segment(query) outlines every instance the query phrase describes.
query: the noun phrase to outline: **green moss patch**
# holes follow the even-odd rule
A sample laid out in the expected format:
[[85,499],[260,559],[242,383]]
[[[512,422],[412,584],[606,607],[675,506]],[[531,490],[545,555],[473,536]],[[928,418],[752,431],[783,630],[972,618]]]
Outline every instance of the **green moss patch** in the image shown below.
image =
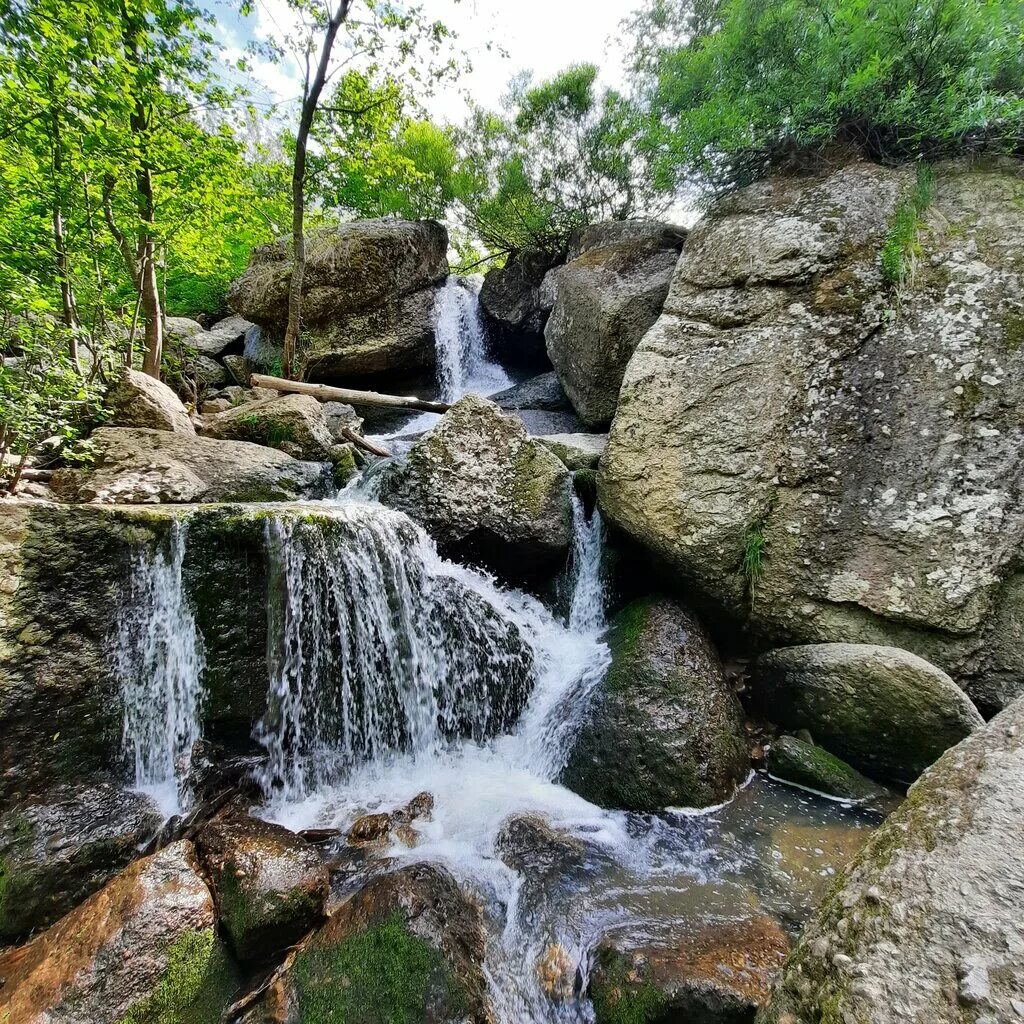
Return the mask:
[[620,954],[603,954],[599,979],[592,987],[591,995],[597,1024],[650,1024],[658,1019],[667,1007],[667,998],[649,979],[634,976],[625,957]]
[[423,940],[412,934],[399,912],[393,912],[379,923],[335,945],[312,944],[300,953],[295,962],[294,973],[300,1019],[305,1024],[414,1024],[426,1020],[428,1007],[442,1007],[437,1019],[458,1018],[464,1011],[465,998],[441,954]]

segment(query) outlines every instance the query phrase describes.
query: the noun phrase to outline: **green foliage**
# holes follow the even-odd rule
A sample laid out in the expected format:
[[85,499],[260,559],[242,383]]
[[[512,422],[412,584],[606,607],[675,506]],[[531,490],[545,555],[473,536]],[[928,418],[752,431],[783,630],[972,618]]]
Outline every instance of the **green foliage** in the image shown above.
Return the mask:
[[429,995],[441,989],[449,1011],[445,1018],[458,1019],[465,1000],[441,955],[424,941],[410,932],[400,914],[396,910],[381,922],[352,936],[338,945],[312,944],[301,951],[294,966],[300,1017],[304,1024],[413,1024],[424,1019],[424,1007]]
[[290,425],[259,414],[252,414],[242,418],[241,424],[245,427],[246,439],[252,442],[275,448],[293,439],[293,431]]
[[754,600],[755,590],[763,574],[763,562],[766,544],[764,534],[764,528],[762,523],[756,523],[744,533],[742,559],[742,569],[752,604]]
[[665,994],[656,988],[649,978],[640,979],[632,976],[625,958],[617,953],[604,956],[600,983],[592,993],[596,1024],[649,1024],[660,1017],[666,1007],[667,1000]]
[[197,932],[185,932],[173,943],[168,952],[168,967],[163,979],[153,993],[130,1008],[118,1024],[218,1024],[235,988],[233,972],[222,946],[212,928]]
[[1020,27],[1024,20],[1024,0],[737,0],[707,0],[695,5],[650,0],[647,8],[631,25],[638,41],[634,53],[639,90],[650,111],[648,142],[657,152],[658,186],[669,189],[696,172],[721,187],[741,184],[775,164],[827,153],[838,143],[882,160],[903,160],[981,148],[1015,150],[1024,138],[1024,50]]
[[880,255],[883,278],[890,287],[899,288],[912,273],[913,266],[920,249],[918,234],[922,224],[922,216],[932,201],[933,175],[929,165],[920,162],[917,169],[917,179],[912,195],[898,209],[883,244]]
[[593,64],[572,65],[551,79],[534,84],[527,75],[513,79],[501,114],[475,107],[466,126],[458,132],[459,159],[454,178],[454,194],[473,232],[496,254],[533,247],[555,254],[563,253],[573,228],[598,220],[625,218],[658,205],[650,181],[648,153],[638,144],[642,122],[638,108],[614,91],[599,92],[596,85],[598,70]]

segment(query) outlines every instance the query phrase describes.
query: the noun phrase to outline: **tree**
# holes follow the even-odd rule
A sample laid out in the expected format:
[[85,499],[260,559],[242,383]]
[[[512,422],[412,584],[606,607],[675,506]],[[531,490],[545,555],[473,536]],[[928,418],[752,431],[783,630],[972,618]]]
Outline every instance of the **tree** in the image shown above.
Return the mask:
[[601,219],[621,219],[656,208],[660,203],[649,183],[649,154],[640,145],[639,110],[616,91],[597,91],[597,68],[590,64],[573,65],[547,81],[535,83],[526,75],[513,79],[501,114],[476,107],[460,136],[460,162],[456,174],[455,192],[473,231],[497,254],[535,247],[555,255],[563,251],[574,228]]
[[925,158],[978,149],[1015,150],[1024,142],[1024,55],[1020,27],[1024,18],[1023,0],[790,0],[725,0],[699,7],[654,0],[634,21],[637,90],[649,112],[647,142],[657,159],[658,184],[667,189],[697,174],[722,187],[735,186],[789,161],[807,162],[839,145],[883,162]]

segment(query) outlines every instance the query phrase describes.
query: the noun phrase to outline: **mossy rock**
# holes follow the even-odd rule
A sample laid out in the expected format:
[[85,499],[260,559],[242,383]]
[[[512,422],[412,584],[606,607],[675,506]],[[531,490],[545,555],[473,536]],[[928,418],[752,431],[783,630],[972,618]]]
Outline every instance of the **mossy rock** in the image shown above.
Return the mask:
[[873,805],[885,802],[894,796],[858,772],[844,761],[820,747],[792,736],[782,736],[773,741],[768,752],[767,765],[769,772],[776,778],[837,798]]
[[652,812],[668,806],[706,806],[727,798],[749,770],[749,756],[743,735],[741,706],[725,680],[718,654],[700,622],[687,609],[665,598],[651,597],[632,602],[613,620],[608,636],[612,662],[588,722],[583,728],[563,776],[565,785],[600,806]]

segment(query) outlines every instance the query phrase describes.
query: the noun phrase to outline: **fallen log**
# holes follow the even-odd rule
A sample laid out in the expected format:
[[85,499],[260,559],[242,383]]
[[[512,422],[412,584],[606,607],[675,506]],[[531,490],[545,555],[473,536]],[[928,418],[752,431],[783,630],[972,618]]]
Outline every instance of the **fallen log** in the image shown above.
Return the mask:
[[390,457],[391,452],[371,442],[367,439],[350,428],[345,427],[341,431],[341,435],[358,447],[378,457]]
[[447,403],[431,401],[411,396],[403,397],[337,387],[301,381],[295,381],[259,374],[252,374],[251,385],[286,392],[310,395],[323,401],[338,401],[353,405],[376,407],[405,408],[414,410],[441,413],[447,412],[450,407]]

